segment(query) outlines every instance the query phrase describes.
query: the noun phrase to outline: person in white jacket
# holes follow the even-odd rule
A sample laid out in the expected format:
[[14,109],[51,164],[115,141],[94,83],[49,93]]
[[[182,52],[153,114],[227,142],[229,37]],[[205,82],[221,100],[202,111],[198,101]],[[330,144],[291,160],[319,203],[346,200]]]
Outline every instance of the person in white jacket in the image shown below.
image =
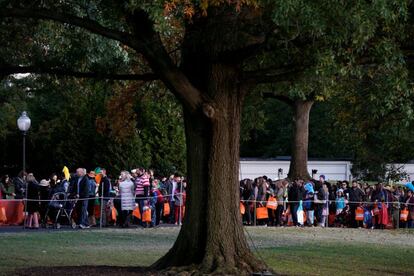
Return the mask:
[[134,196],[135,192],[134,184],[131,180],[132,177],[128,171],[122,171],[120,177],[119,187],[119,191],[121,199],[121,207],[122,213],[120,217],[121,219],[120,223],[121,227],[129,227],[130,219],[133,209],[134,211],[135,205],[135,200]]

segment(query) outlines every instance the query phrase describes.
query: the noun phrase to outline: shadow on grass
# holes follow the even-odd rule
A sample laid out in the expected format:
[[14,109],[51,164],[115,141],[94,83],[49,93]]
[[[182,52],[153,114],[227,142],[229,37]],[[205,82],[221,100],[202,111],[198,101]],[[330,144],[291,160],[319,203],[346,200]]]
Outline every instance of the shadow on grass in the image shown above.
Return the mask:
[[21,269],[17,269],[8,275],[47,275],[45,276],[52,275],[54,276],[59,275],[113,275],[143,275],[147,276],[152,275],[160,275],[160,272],[150,270],[148,267],[137,267],[107,266],[54,266],[50,267],[33,267]]

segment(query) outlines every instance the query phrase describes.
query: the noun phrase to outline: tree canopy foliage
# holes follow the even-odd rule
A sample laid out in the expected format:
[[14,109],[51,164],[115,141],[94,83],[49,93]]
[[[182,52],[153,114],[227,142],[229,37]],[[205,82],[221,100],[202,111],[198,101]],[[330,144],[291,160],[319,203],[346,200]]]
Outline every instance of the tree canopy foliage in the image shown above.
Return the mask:
[[[110,150],[122,166],[135,162],[160,162],[161,156],[148,157],[147,149],[178,158],[180,151],[160,150],[154,143],[143,140],[155,135],[161,141],[180,141],[162,136],[164,126],[171,135],[180,135],[180,130],[174,129],[180,118],[174,108],[164,113],[175,120],[166,123],[151,111],[166,108],[171,101],[150,100],[138,108],[140,113],[132,114],[130,109],[135,89],[129,84],[119,87],[102,83],[90,82],[86,79],[161,81],[182,106],[186,140],[187,170],[190,184],[188,190],[189,198],[184,225],[174,246],[154,267],[161,268],[181,267],[185,270],[200,270],[204,273],[233,274],[248,273],[264,269],[265,265],[250,253],[242,228],[238,208],[238,169],[240,122],[242,104],[250,92],[254,97],[264,92],[276,93],[290,100],[324,101],[331,98],[343,103],[358,99],[350,113],[342,112],[343,118],[350,118],[366,107],[372,107],[369,114],[379,121],[394,110],[402,111],[403,117],[412,115],[411,107],[403,103],[412,95],[409,70],[412,29],[413,4],[409,1],[362,0],[342,1],[323,0],[309,1],[293,0],[285,1],[263,0],[166,0],[86,1],[80,0],[50,1],[0,0],[0,11],[2,39],[7,38],[1,46],[0,74],[25,73],[47,74],[51,76],[71,76],[76,78],[76,86],[68,85],[66,78],[58,85],[75,97],[66,106],[73,122],[62,130],[74,144],[69,149],[90,153],[94,145],[84,145],[78,137],[90,136],[95,122],[99,131],[95,143],[104,138],[109,139],[100,153]],[[150,121],[150,131],[135,132],[131,123],[135,117],[138,125]],[[122,154],[138,147],[137,155],[128,160]],[[155,96],[161,87],[150,85],[146,88]],[[80,122],[79,110],[91,116]],[[159,109],[154,106],[154,101],[163,105]],[[384,108],[376,109],[377,103],[384,104]],[[99,93],[113,91],[111,96]],[[84,96],[78,94],[83,86]],[[129,100],[128,104],[119,104],[124,100]],[[45,126],[42,133],[49,135]],[[85,162],[90,155],[83,155]],[[163,128],[156,127],[162,121]],[[16,39],[13,34],[20,31]],[[100,111],[92,115],[95,108]],[[220,220],[228,223],[219,225]],[[36,96],[33,101],[42,100]]]
[[185,172],[185,144],[181,108],[173,98],[161,85],[132,85],[103,81],[60,79],[53,77],[43,77],[29,76],[19,79],[11,77],[4,80],[0,92],[1,97],[0,124],[0,140],[3,148],[1,158],[4,173],[17,173],[21,166],[20,134],[16,126],[16,119],[22,110],[28,110],[32,121],[32,127],[28,136],[28,161],[29,169],[44,177],[53,172],[60,172],[64,165],[74,169],[79,165],[92,169],[97,166],[106,167],[111,174],[117,174],[122,170],[142,166],[156,169],[161,175],[167,175],[178,171]]

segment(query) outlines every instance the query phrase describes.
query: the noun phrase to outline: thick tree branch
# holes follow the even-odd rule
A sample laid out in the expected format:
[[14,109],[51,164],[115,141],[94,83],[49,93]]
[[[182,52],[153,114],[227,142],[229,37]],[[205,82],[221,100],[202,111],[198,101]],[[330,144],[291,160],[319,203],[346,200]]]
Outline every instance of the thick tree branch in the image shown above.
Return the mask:
[[269,98],[276,99],[285,103],[293,107],[294,105],[294,100],[284,95],[276,94],[272,92],[264,92],[262,94],[264,98]]
[[36,66],[14,66],[0,65],[0,76],[5,76],[13,74],[22,73],[47,74],[58,76],[68,76],[80,78],[106,79],[117,80],[131,80],[150,81],[159,79],[156,75],[151,73],[139,74],[118,74],[110,73],[88,72],[83,72],[75,71],[59,68],[48,68]]
[[250,71],[243,73],[244,81],[251,82],[258,84],[267,83],[274,83],[286,81],[291,81],[298,78],[305,68],[303,67],[294,67],[290,66],[288,67],[273,69],[265,69],[254,71]]
[[206,116],[210,118],[214,116],[214,108],[213,103],[192,84],[187,77],[173,62],[162,42],[160,35],[155,31],[153,22],[145,11],[141,10],[137,10],[127,18],[129,25],[134,29],[134,36],[137,41],[147,42],[142,44],[141,52],[148,63],[152,70],[158,74],[164,83],[186,107],[193,111],[201,108]]
[[68,24],[82,28],[87,30],[93,33],[112,39],[116,40],[124,44],[135,48],[135,49],[139,48],[139,45],[133,44],[130,38],[130,34],[116,30],[111,29],[103,26],[96,21],[86,18],[75,16],[70,14],[62,13],[46,9],[37,9],[15,8],[6,8],[4,9],[0,9],[0,17],[16,17],[29,18],[50,20]]

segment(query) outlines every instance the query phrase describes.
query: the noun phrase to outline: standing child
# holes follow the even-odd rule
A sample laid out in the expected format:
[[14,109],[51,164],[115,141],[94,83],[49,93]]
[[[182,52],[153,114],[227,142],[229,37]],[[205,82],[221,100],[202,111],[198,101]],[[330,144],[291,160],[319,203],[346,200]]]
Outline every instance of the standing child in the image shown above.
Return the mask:
[[337,215],[341,214],[346,205],[345,198],[344,194],[343,189],[339,189],[337,192],[336,205],[336,215]]
[[177,187],[174,193],[175,213],[175,225],[182,225],[183,215],[184,217],[184,209],[186,197],[186,195],[182,182],[178,182],[180,183],[177,183]]
[[364,228],[370,229],[372,228],[373,230],[373,226],[372,219],[373,221],[372,211],[372,207],[367,204],[365,204],[363,208],[364,210],[364,217],[363,222]]

